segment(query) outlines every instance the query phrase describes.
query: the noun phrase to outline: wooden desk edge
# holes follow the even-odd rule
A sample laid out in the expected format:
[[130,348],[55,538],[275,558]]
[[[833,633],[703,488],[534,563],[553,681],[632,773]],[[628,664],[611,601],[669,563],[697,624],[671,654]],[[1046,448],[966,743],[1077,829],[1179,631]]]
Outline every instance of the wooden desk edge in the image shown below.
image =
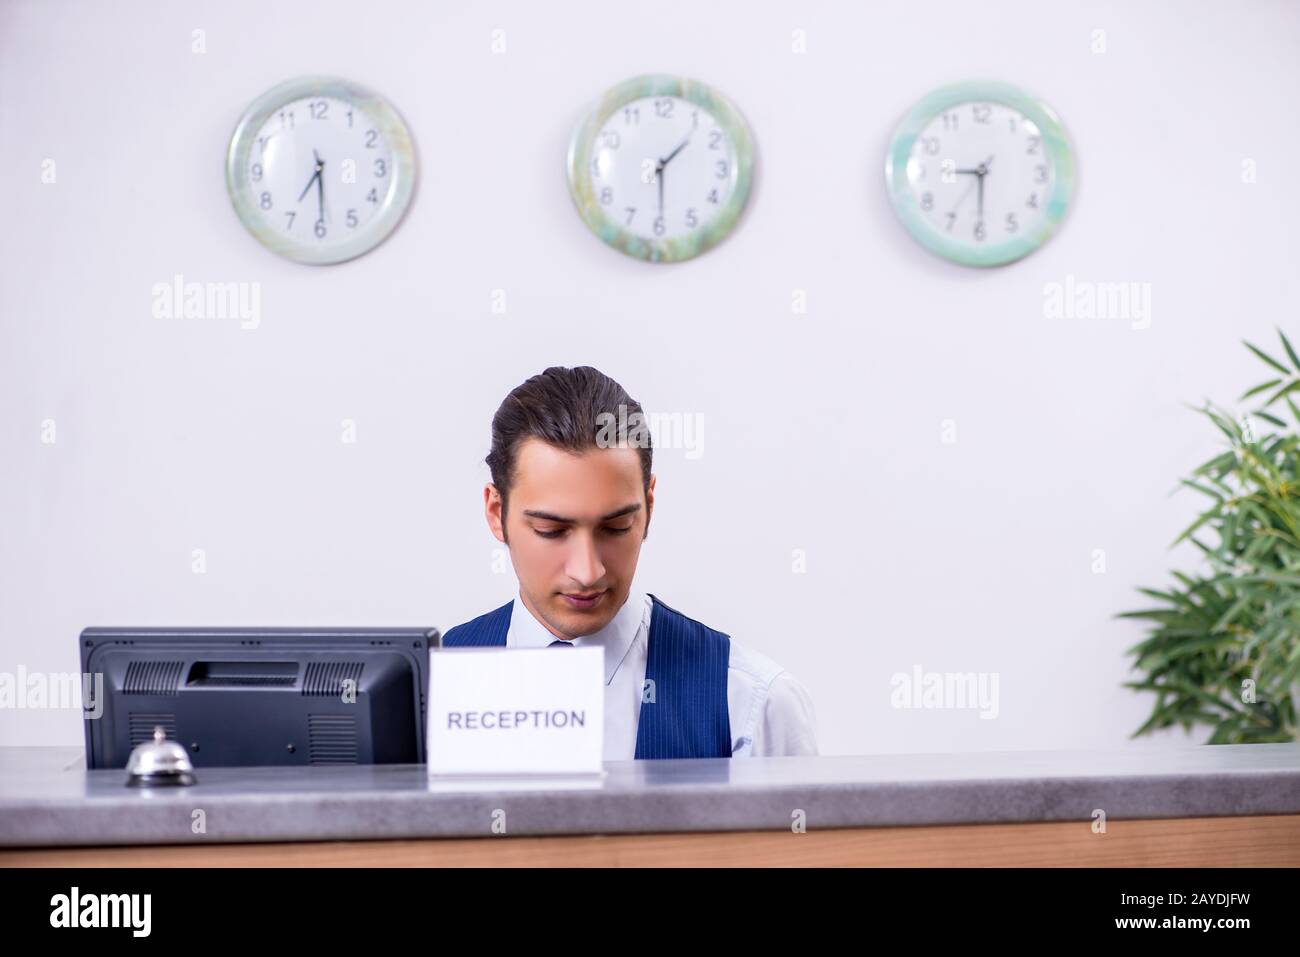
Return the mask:
[[766,831],[656,833],[652,834],[410,839],[396,840],[0,849],[0,867],[91,867],[108,866],[189,867],[326,866],[330,867],[591,866],[941,866],[1300,867],[1300,814],[1109,821],[1104,833],[1095,833],[1091,821],[809,830],[805,833]]

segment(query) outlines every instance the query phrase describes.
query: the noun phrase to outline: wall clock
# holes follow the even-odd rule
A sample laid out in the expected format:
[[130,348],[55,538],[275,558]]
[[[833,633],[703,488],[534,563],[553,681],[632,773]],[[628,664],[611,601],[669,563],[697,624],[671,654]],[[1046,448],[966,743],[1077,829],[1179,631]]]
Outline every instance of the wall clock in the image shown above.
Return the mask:
[[1047,105],[1007,83],[972,82],[938,89],[919,101],[900,123],[893,136],[886,159],[885,174],[895,210],[910,234],[933,253],[968,266],[995,266],[1018,260],[1043,245],[1064,220],[1075,186],[1075,164],[1071,148],[1058,117]]
[[631,256],[655,263],[687,260],[715,246],[735,228],[751,193],[756,150],[751,130],[740,112],[720,92],[696,80],[662,74],[636,77],[611,88],[578,124],[568,148],[567,169],[571,195],[583,220],[602,241]]
[[337,78],[313,76],[288,81],[264,93],[249,106],[232,135],[226,161],[227,190],[240,220],[261,243],[283,256],[302,263],[325,264],[342,262],[366,253],[385,239],[398,224],[410,203],[416,179],[415,150],[408,128],[394,109],[379,96],[355,84]]

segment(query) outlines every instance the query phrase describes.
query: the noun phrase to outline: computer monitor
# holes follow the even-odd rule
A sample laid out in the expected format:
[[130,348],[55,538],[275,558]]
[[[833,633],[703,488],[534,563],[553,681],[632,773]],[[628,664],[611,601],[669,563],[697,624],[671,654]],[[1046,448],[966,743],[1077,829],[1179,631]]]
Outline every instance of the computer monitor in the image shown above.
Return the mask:
[[187,749],[194,767],[419,763],[426,762],[425,723],[428,654],[441,640],[437,629],[403,628],[89,628],[80,633],[82,674],[103,674],[101,701],[86,704],[85,736],[87,768],[124,768],[133,747],[152,738],[156,726]]

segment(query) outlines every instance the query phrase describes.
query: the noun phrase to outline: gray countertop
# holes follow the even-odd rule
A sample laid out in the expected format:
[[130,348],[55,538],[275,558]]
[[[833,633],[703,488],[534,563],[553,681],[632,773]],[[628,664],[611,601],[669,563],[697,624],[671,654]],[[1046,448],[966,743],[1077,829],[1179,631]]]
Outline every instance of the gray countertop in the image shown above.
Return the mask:
[[1300,743],[1063,752],[1010,752],[607,762],[600,781],[480,781],[431,784],[424,765],[328,766],[293,768],[199,768],[193,787],[144,790],[127,788],[123,771],[86,771],[80,747],[0,747],[0,846],[160,844],[494,836],[493,823],[503,821],[508,835],[536,835],[735,830],[787,830],[800,810],[808,829],[939,824],[1090,820],[1099,808],[1111,819],[1300,813]]

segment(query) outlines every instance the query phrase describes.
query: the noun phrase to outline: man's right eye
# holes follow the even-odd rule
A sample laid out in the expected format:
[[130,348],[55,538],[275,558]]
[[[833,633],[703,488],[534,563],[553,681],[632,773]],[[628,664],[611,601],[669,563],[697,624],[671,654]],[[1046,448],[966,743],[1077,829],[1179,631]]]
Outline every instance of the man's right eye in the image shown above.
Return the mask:
[[536,534],[544,538],[557,538],[564,533],[564,529],[559,529],[551,531],[546,531],[538,529],[534,529]]

